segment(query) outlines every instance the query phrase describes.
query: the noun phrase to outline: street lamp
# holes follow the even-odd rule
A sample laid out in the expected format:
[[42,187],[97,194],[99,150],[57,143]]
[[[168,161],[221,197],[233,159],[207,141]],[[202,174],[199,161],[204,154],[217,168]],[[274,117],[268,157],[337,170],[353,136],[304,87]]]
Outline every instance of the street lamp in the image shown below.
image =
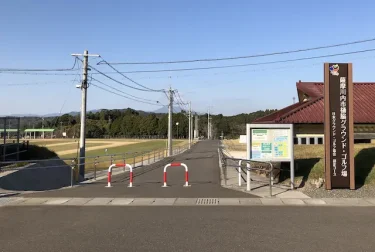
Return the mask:
[[177,130],[177,140],[178,138],[178,134],[179,136],[178,132],[178,128],[179,122],[176,122]]

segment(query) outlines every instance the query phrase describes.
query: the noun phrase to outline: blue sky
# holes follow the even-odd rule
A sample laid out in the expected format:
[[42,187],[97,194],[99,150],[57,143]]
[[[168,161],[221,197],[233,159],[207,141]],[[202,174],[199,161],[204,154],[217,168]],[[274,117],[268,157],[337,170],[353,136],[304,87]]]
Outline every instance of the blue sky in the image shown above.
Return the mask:
[[[25,1],[2,1],[0,12],[0,68],[70,68],[75,60],[70,53],[81,53],[86,49],[91,53],[99,54],[109,62],[161,61],[239,56],[306,48],[365,39],[375,38],[373,13],[375,1],[280,1],[276,0],[262,1],[220,1],[209,0],[171,1],[167,0],[151,1]],[[206,112],[209,105],[213,112],[228,115],[265,109],[281,108],[291,104],[296,93],[295,83],[299,80],[306,81],[323,81],[323,62],[353,62],[354,81],[375,81],[372,75],[375,52],[361,54],[278,64],[198,71],[127,74],[141,84],[154,88],[168,88],[170,84],[181,93],[184,100],[191,101],[194,111]],[[55,76],[0,73],[0,114],[41,114],[76,111],[80,109],[80,90],[74,87],[80,76]],[[149,66],[141,65],[118,65],[114,67],[122,71],[201,67],[253,63],[282,60],[375,48],[375,41],[357,45],[285,55],[228,61]],[[130,107],[150,111],[159,109],[153,106],[127,100],[91,86],[88,91],[88,109],[109,109]],[[101,76],[95,78],[133,95],[166,103],[165,94],[135,91],[119,85]],[[112,71],[107,65],[94,66],[105,72]],[[120,74],[110,76],[130,85]],[[90,58],[90,64],[95,65],[99,59]]]

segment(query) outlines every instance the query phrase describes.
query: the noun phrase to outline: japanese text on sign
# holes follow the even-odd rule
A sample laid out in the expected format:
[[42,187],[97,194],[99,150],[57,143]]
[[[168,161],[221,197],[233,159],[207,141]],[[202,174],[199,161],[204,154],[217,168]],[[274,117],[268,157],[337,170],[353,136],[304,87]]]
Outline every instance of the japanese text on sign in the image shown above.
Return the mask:
[[347,177],[347,155],[346,151],[347,141],[347,129],[346,125],[347,119],[347,113],[346,108],[347,100],[346,79],[346,77],[340,77],[340,110],[341,130],[341,146],[342,144],[341,163],[342,167],[341,174],[342,177]]

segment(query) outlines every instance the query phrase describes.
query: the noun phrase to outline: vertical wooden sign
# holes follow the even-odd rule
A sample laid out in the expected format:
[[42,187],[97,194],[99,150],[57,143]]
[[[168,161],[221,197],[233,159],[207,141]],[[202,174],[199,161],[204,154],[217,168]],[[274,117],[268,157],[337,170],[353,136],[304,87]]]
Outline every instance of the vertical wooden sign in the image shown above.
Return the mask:
[[324,114],[325,142],[325,167],[326,189],[339,188],[346,188],[355,189],[354,149],[354,133],[353,110],[353,93],[352,70],[352,64],[334,63],[324,63]]

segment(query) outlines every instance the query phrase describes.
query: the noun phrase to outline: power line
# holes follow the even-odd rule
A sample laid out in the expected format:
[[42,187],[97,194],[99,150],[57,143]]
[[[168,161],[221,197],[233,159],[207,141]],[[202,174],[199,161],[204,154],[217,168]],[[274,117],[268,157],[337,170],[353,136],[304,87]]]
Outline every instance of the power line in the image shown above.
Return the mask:
[[[113,78],[102,72],[88,64],[88,68],[89,66],[91,70],[92,69],[96,71],[100,74],[113,81],[121,85],[137,90],[141,91],[145,91],[152,92],[151,90],[146,89],[142,89],[132,86],[128,85]],[[81,62],[82,60],[77,57]],[[94,72],[93,74],[95,74]],[[161,90],[160,92],[162,92]]]
[[[61,113],[68,99],[72,89],[74,88],[72,86],[68,91],[65,99],[62,105],[59,113],[61,117]],[[77,73],[73,81],[71,81],[71,84],[73,84],[80,79],[80,76],[78,72]]]
[[20,69],[4,68],[0,68],[0,72],[19,72],[49,72],[49,71],[53,72],[68,71],[72,71],[77,69],[74,69],[77,63],[77,59],[75,59],[73,66],[71,68],[53,69]]
[[38,85],[44,85],[54,83],[62,84],[63,83],[69,83],[69,81],[57,82],[58,81],[50,82],[46,81],[48,82],[41,82],[25,83],[18,83],[4,84],[0,84],[0,86],[21,86]]
[[132,95],[116,88],[106,84],[96,79],[91,77],[92,80],[97,82],[108,87],[121,93],[134,98],[137,99],[139,99],[145,101],[154,102],[159,103],[159,101],[155,101],[147,99],[146,99]]
[[363,53],[368,52],[375,51],[375,49],[367,49],[365,50],[356,51],[341,53],[333,54],[316,56],[299,58],[286,60],[271,61],[265,62],[254,63],[242,64],[231,65],[221,66],[203,67],[191,68],[184,68],[170,69],[148,70],[131,71],[125,72],[121,72],[124,73],[149,73],[168,72],[189,71],[205,70],[216,69],[231,68],[242,67],[251,66],[266,65],[280,63],[292,62],[322,58],[329,57],[341,56],[346,55]]
[[121,85],[137,90],[141,91],[145,91],[152,92],[151,90],[146,89],[142,89],[132,86],[128,85],[113,78],[104,73],[89,65],[88,66],[92,69],[93,69],[98,72],[98,73],[115,82]]
[[[293,62],[300,61],[309,60],[321,58],[333,57],[346,55],[357,54],[375,51],[375,49],[369,49],[365,50],[340,53],[335,54],[323,55],[311,57],[300,58],[288,60],[265,62],[247,64],[233,65],[225,66],[209,67],[197,68],[167,69],[153,70],[131,71],[123,71],[119,73],[129,74],[142,73],[148,73],[167,72],[171,71],[172,72],[185,71],[208,70],[212,69],[231,68],[262,65],[281,63]],[[67,73],[63,74],[59,73],[40,73],[18,72],[2,72],[5,74],[17,74],[38,75],[69,76],[73,76],[76,74],[71,74]],[[111,79],[112,78],[106,75],[110,74],[119,74],[116,72],[100,72],[96,73],[91,73],[94,75],[101,74]],[[129,86],[128,85],[120,82],[121,85]],[[141,89],[141,91],[148,91],[150,90],[145,90]],[[94,70],[98,71],[97,69],[93,68]],[[252,69],[248,71],[253,71]],[[227,74],[232,74],[231,72]],[[135,88],[133,87],[130,86],[131,88]],[[243,71],[245,72],[249,70]],[[119,81],[113,80],[117,82]],[[215,73],[218,74],[220,73]]]
[[188,110],[186,108],[187,103],[183,102],[183,101],[177,89],[175,93],[176,95],[177,93],[177,96],[175,95],[177,101],[179,101],[179,103],[177,104],[181,105],[180,107],[182,110],[181,106],[184,106],[184,110]]
[[97,88],[101,89],[107,92],[120,96],[134,101],[146,104],[157,106],[162,106],[164,105],[158,104],[156,104],[144,101],[140,101],[132,98],[130,98],[126,96],[112,91],[99,86],[92,83],[91,85],[92,85]]
[[102,58],[105,63],[111,68],[125,78],[135,84],[139,86],[149,90],[150,91],[157,92],[164,91],[162,90],[158,90],[152,89],[140,84],[127,76],[122,73],[115,68],[101,57],[99,58]]
[[361,40],[349,42],[330,45],[321,46],[309,48],[292,50],[288,51],[275,52],[263,54],[248,55],[244,56],[228,57],[218,58],[200,59],[188,60],[184,60],[157,62],[127,62],[113,63],[109,63],[105,61],[98,62],[97,65],[103,64],[120,65],[143,65],[166,64],[188,63],[201,62],[205,62],[220,61],[233,60],[262,57],[279,55],[296,53],[317,50],[338,47],[351,45],[358,44],[375,41],[375,38],[370,38],[372,39]]
[[184,103],[180,96],[180,95],[178,91],[177,89],[174,93],[175,99],[176,97],[177,104],[180,108],[180,109],[184,111],[188,111],[189,110],[185,107],[187,103]]

